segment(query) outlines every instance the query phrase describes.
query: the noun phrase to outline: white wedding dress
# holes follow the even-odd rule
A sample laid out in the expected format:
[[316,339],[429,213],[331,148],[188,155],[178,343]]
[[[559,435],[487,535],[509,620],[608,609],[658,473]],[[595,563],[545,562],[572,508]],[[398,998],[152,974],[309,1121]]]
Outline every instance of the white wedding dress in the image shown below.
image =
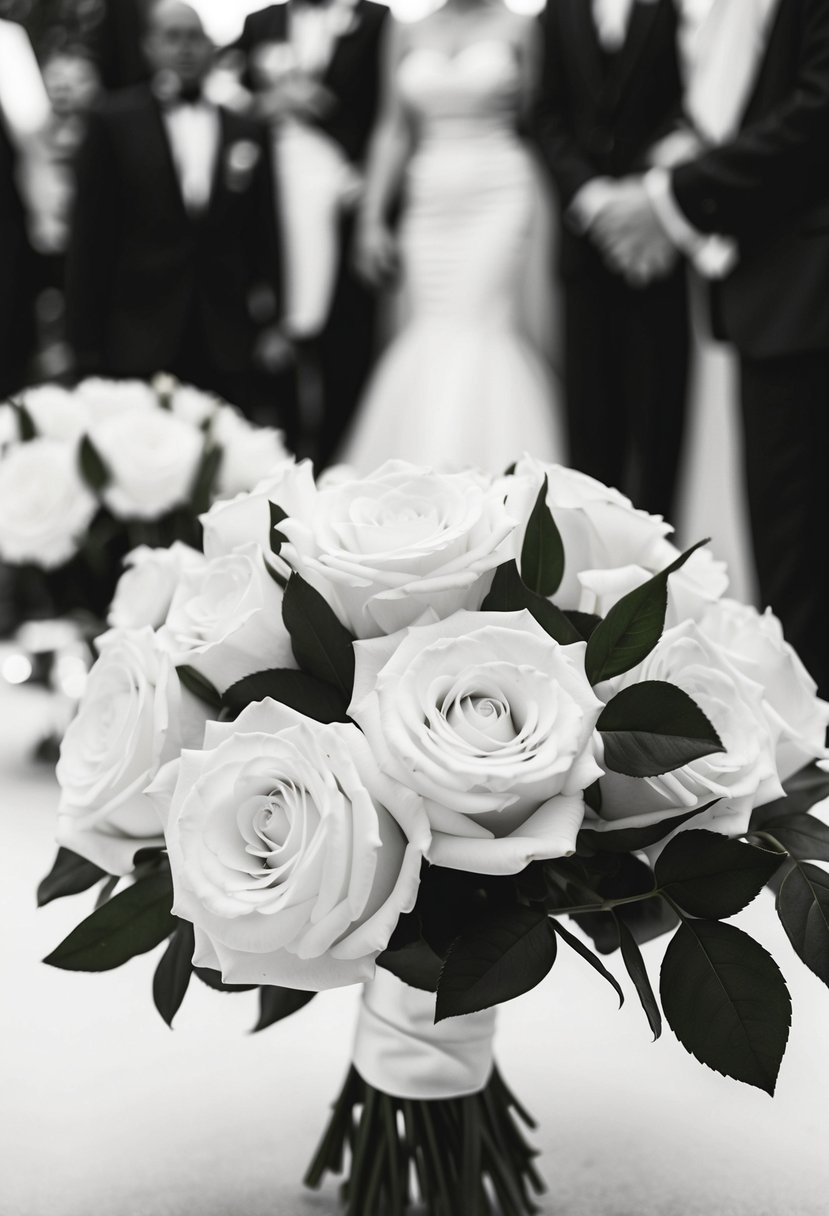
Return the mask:
[[537,166],[515,131],[521,75],[514,48],[506,41],[489,39],[471,44],[453,56],[423,47],[406,52],[398,69],[401,94],[416,117],[419,139],[408,170],[400,238],[407,322],[382,357],[341,455],[342,460],[365,473],[392,456],[426,464],[476,465],[500,472],[526,450],[545,461],[563,459],[557,390],[546,362],[521,330],[521,296],[541,203]]

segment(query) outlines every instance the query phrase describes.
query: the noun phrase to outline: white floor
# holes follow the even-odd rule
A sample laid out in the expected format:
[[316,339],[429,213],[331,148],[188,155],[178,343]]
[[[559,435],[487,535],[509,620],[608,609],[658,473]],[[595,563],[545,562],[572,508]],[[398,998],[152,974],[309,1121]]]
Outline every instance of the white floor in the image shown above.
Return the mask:
[[[23,756],[38,714],[29,694],[0,697],[0,975],[0,1213],[5,1216],[331,1216],[338,1210],[332,1185],[318,1195],[302,1191],[301,1176],[347,1064],[356,992],[320,995],[305,1012],[255,1037],[245,1033],[254,1020],[254,997],[213,993],[194,981],[172,1033],[152,1008],[150,982],[156,956],[145,956],[114,972],[97,975],[62,973],[38,962],[90,908],[86,895],[35,910],[35,884],[51,863],[55,787],[48,773],[34,771]],[[542,1211],[551,1216],[824,1216],[829,1209],[829,1159],[825,1093],[829,1090],[829,993],[787,950],[769,900],[762,900],[739,919],[784,962],[795,1003],[795,1020],[775,1099],[704,1070],[679,1047],[669,1031],[654,1045],[633,993],[620,1013],[610,988],[579,960],[563,952],[543,986],[502,1010],[497,1053],[507,1079],[538,1117],[541,1166],[551,1188]],[[655,980],[662,947],[653,943],[647,954]]]

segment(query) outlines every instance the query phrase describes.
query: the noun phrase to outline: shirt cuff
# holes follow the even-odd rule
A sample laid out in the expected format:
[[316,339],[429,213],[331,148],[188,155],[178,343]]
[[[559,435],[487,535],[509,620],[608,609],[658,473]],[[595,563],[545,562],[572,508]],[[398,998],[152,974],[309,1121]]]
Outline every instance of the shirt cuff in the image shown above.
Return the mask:
[[576,192],[566,212],[566,218],[571,228],[583,235],[587,233],[612,192],[613,187],[611,179],[598,177],[590,180]]
[[672,192],[670,173],[665,168],[653,168],[644,176],[644,185],[655,214],[667,236],[678,249],[686,255],[700,275],[708,279],[722,279],[732,270],[738,259],[737,245],[733,240],[717,235],[704,235],[692,226],[679,207]]

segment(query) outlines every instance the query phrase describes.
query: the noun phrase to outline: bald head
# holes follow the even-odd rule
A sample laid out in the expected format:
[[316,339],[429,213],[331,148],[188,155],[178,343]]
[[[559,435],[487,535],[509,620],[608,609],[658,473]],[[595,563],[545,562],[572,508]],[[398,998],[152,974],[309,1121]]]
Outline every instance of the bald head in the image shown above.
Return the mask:
[[148,31],[145,43],[146,54],[156,73],[173,73],[184,86],[191,86],[202,81],[212,63],[213,47],[205,32],[200,16],[192,6],[182,0],[158,0],[151,5],[148,17]]

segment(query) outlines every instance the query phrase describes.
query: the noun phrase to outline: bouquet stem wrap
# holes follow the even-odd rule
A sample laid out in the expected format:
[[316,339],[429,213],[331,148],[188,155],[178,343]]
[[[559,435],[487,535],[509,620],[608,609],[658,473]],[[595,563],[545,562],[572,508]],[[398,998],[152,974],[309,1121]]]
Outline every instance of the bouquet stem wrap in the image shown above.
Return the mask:
[[544,1184],[533,1165],[534,1149],[527,1143],[519,1125],[536,1126],[506,1086],[493,1062],[494,1009],[434,1023],[435,995],[408,986],[380,968],[375,980],[365,986],[356,1032],[353,1062],[305,1182],[312,1187],[318,1186],[326,1172],[347,1174],[340,1193],[347,1216],[402,1216],[417,1201],[428,1216],[490,1216],[526,1216],[537,1211],[530,1192],[542,1192]]
[[365,985],[356,1030],[353,1063],[360,1076],[375,1088],[400,1099],[435,1100],[461,1097],[484,1089],[493,1069],[493,1042],[496,1019],[495,1008],[435,1023],[435,994],[408,986],[385,969],[378,968],[375,979]]

